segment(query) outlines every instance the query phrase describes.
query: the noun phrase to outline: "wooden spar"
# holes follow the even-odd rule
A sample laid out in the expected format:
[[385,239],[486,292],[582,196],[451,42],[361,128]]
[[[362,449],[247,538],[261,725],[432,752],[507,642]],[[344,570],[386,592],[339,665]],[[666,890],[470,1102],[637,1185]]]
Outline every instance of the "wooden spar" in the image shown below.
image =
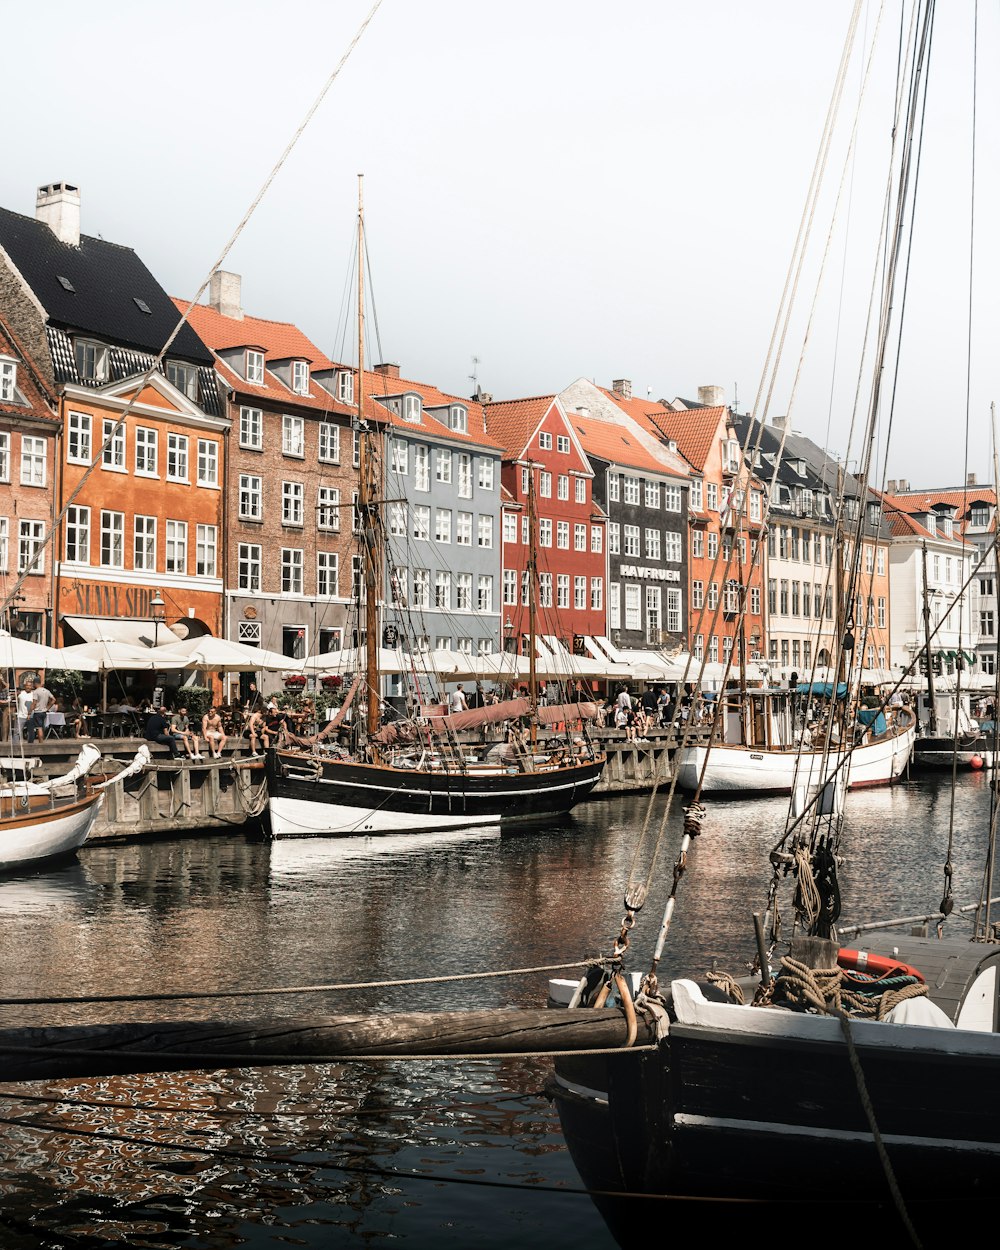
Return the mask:
[[537,622],[536,618],[538,574],[537,558],[538,540],[534,488],[534,468],[529,459],[528,492],[529,544],[528,559],[529,680],[530,737],[533,744],[537,739],[537,714],[538,702],[536,646]]
[[937,733],[937,722],[932,653],[931,648],[931,617],[929,597],[929,586],[927,572],[927,549],[925,539],[921,545],[922,554],[923,600],[922,612],[925,637],[925,652],[927,668],[929,710],[928,729],[929,734],[933,736]]
[[[629,1027],[620,1009],[566,1009],[544,1008],[296,1018],[240,1021],[161,1021],[0,1029],[0,1076],[3,1080],[68,1079],[120,1074],[214,1068],[319,1063],[386,1055],[417,1056],[423,1055],[532,1054],[624,1047]],[[639,1014],[637,1046],[656,1042],[652,1022]]]

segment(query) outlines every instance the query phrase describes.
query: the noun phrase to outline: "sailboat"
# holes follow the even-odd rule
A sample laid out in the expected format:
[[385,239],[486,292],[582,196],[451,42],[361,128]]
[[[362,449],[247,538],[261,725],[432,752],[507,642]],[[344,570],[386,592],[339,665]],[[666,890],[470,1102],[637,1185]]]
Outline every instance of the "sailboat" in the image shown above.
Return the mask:
[[[662,963],[684,873],[693,870],[712,819],[697,789],[687,807],[670,890],[650,960],[641,973],[626,966],[656,860],[654,852],[646,878],[628,881],[624,919],[611,956],[593,962],[579,983],[550,982],[552,1006],[619,1005],[641,1045],[606,1055],[557,1057],[551,1089],[573,1160],[621,1245],[632,1244],[641,1194],[683,1200],[653,1205],[674,1229],[683,1222],[716,1236],[748,1229],[763,1216],[795,1236],[811,1236],[816,1227],[865,1243],[925,1245],[990,1215],[1000,1177],[1000,946],[991,913],[1000,796],[991,789],[986,862],[976,901],[959,908],[954,897],[951,834],[943,830],[945,881],[940,904],[924,913],[848,927],[843,921],[840,871],[847,851],[860,858],[865,848],[844,846],[844,778],[857,742],[832,752],[827,738],[825,763],[815,786],[790,796],[784,828],[769,850],[760,911],[747,910],[745,951],[734,955],[731,973],[716,959],[711,970],[664,973]],[[872,447],[880,414],[879,395],[902,236],[898,218],[909,211],[914,182],[911,163],[903,159],[889,197],[898,220],[887,214],[887,252],[865,444]],[[909,37],[898,134],[908,156],[921,113],[935,6],[917,4]],[[849,662],[848,629],[839,641],[834,681],[844,683],[846,706],[856,697],[857,667]],[[898,865],[870,862],[865,874],[877,899],[880,870],[894,874]],[[924,855],[935,830],[921,829],[914,841]],[[720,917],[720,940],[733,929],[733,917]]]
[[[377,431],[364,410],[364,216],[359,180],[358,231],[358,384],[356,388],[356,423],[360,446],[357,512],[362,572],[358,617],[364,621],[364,671],[353,682],[338,713],[318,739],[303,745],[270,748],[265,758],[271,838],[414,833],[495,825],[510,826],[566,814],[592,791],[603,774],[606,758],[587,734],[587,722],[597,716],[596,704],[539,705],[534,646],[538,577],[534,562],[529,569],[529,677],[526,695],[462,712],[385,721],[380,694],[379,646],[379,603],[388,538],[383,521],[384,475],[376,444]],[[470,746],[460,735],[476,728],[482,741]],[[349,711],[351,732],[345,731]]]

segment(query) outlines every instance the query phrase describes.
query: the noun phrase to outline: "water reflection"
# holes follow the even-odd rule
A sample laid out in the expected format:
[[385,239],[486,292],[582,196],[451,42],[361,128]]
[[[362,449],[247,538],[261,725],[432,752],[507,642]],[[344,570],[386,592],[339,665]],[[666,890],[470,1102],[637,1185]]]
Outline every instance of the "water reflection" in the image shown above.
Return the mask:
[[[389,1236],[417,1247],[612,1245],[604,1225],[579,1186],[550,1106],[540,1093],[548,1069],[543,1059],[462,1063],[360,1064],[142,1076],[10,1088],[0,1100],[4,1246],[103,1245],[120,1240],[139,1246],[326,1246]],[[645,875],[646,857],[632,865],[636,839],[646,823],[654,837],[663,810],[640,797],[589,802],[564,824],[507,838],[488,830],[469,837],[388,839],[266,844],[234,836],[84,848],[78,863],[47,874],[0,882],[0,997],[160,992],[371,981],[572,963],[609,948],[621,923],[623,890],[631,874]],[[856,921],[933,910],[939,900],[950,839],[957,905],[974,901],[979,891],[989,812],[987,777],[964,777],[953,808],[948,786],[934,780],[849,796],[843,884],[845,915]],[[689,858],[664,959],[664,975],[753,956],[752,915],[766,900],[767,853],[785,828],[783,800],[712,804]],[[351,993],[207,1001],[0,1008],[4,1024],[180,1018],[233,1019],[415,1009],[543,1004],[548,971],[423,986],[380,986]],[[646,967],[670,885],[682,819],[679,807],[667,824],[649,899],[632,934],[632,967]],[[26,1092],[61,1099],[50,1107],[23,1100]]]

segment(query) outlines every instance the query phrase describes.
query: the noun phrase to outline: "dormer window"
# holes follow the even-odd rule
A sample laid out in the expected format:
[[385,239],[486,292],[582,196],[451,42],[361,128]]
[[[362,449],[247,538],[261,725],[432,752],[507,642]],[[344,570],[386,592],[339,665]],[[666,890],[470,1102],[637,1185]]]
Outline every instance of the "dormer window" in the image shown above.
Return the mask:
[[0,357],[0,401],[10,403],[15,401],[17,364],[15,360],[7,358]]
[[302,395],[309,395],[309,367],[307,361],[297,360],[292,360],[292,389],[295,394]]
[[422,407],[420,397],[416,395],[407,395],[403,397],[402,411],[401,415],[405,421],[413,423],[420,423]]
[[951,516],[941,516],[941,527],[943,535],[949,538],[953,536],[953,524]]
[[462,405],[452,405],[450,409],[449,422],[451,430],[461,433],[468,433],[468,410]]
[[248,349],[246,353],[246,378],[247,382],[259,385],[264,385],[264,354],[256,350]]
[[165,373],[169,382],[190,399],[197,401],[198,397],[198,371],[195,366],[172,361],[167,361],[165,365]]
[[722,453],[723,465],[722,463],[723,472],[734,473],[739,472],[740,464],[740,446],[738,441],[733,439],[723,440]]
[[91,340],[77,339],[74,344],[77,370],[81,380],[103,383],[107,380],[108,372],[108,350],[105,345]]
[[935,514],[930,513],[925,515],[924,519],[925,527],[931,534],[937,534],[937,518]]
[[338,371],[337,378],[337,398],[341,403],[350,404],[354,402],[354,377],[352,372],[347,370]]
[[970,513],[970,525],[974,527],[986,528],[990,522],[990,506],[985,503],[977,503],[972,505]]

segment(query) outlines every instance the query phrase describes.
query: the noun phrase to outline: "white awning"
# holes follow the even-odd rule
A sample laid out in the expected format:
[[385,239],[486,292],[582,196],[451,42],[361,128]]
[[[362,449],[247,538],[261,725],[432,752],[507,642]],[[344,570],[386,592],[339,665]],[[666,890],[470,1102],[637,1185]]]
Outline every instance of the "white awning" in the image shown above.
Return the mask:
[[100,642],[121,642],[136,646],[171,645],[181,641],[181,636],[164,623],[156,625],[151,620],[139,619],[84,617],[67,615],[62,617],[62,622],[80,636],[85,643]]

